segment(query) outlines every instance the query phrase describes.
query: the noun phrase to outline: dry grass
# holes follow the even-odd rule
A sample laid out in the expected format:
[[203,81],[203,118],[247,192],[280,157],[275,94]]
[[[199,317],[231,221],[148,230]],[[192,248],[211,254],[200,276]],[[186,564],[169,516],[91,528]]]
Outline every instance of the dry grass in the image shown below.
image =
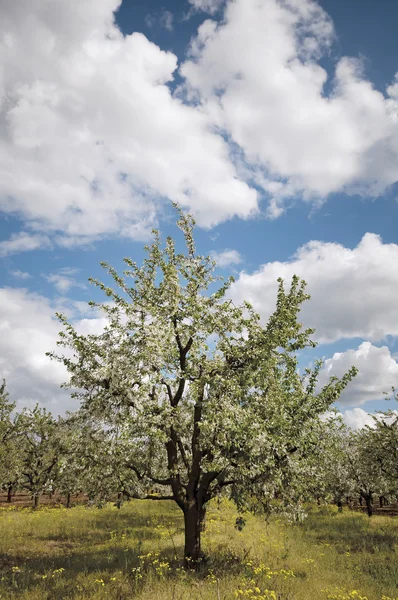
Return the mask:
[[273,517],[268,524],[262,518],[246,515],[246,525],[241,533],[234,528],[237,511],[227,502],[213,503],[209,511],[203,546],[209,558],[199,573],[186,573],[181,567],[183,537],[181,512],[171,503],[143,501],[135,501],[124,505],[120,511],[111,505],[102,509],[79,507],[69,509],[44,507],[36,512],[26,509],[0,511],[0,599],[43,600],[154,600],[226,600],[239,598],[253,600],[347,600],[351,599],[386,600],[398,598],[398,521],[388,517],[375,517],[370,521],[365,515],[347,512],[341,515],[332,509],[312,510],[304,523],[295,526]]

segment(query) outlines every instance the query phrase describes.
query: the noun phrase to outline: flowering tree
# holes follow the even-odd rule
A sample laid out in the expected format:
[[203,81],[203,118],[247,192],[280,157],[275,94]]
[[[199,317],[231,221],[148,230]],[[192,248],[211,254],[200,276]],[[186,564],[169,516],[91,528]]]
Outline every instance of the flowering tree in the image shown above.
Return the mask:
[[302,458],[303,452],[296,453],[292,462],[296,468],[294,478],[295,493],[300,493],[304,500],[311,502],[315,499],[319,501],[333,502],[342,510],[344,498],[352,493],[354,484],[352,477],[349,458],[350,448],[350,431],[344,424],[341,417],[335,414],[331,413],[328,418],[319,422],[316,428],[316,437],[313,441],[317,449],[308,450],[304,461]]
[[[320,364],[302,376],[298,375],[296,351],[315,344],[309,339],[314,330],[303,330],[297,319],[301,305],[307,298],[304,282],[294,276],[288,293],[280,279],[275,311],[264,328],[249,302],[238,307],[226,296],[232,277],[213,293],[215,262],[196,253],[193,235],[194,222],[191,216],[181,213],[178,224],[185,237],[186,253],[177,253],[172,237],[162,247],[159,233],[155,230],[153,243],[146,247],[147,255],[141,267],[130,259],[124,259],[127,267],[122,276],[105,262],[103,266],[113,278],[116,289],[93,280],[111,301],[90,304],[105,313],[109,324],[101,334],[80,335],[63,315],[58,315],[64,327],[58,344],[68,349],[67,355],[48,354],[65,364],[71,376],[67,386],[74,389],[73,395],[80,400],[82,413],[101,421],[105,429],[121,427],[124,438],[125,466],[133,472],[143,497],[161,500],[174,500],[183,512],[185,527],[185,558],[187,563],[197,563],[201,556],[200,536],[208,501],[225,489],[231,489],[235,498],[239,497],[238,490],[261,494],[264,487],[280,481],[291,456],[307,448],[320,414],[329,408],[354,374],[353,369],[340,380],[332,379],[318,395],[315,390]],[[162,495],[149,493],[155,486],[165,491]]]
[[[385,496],[398,495],[398,417],[396,413],[390,410],[373,416],[373,425],[365,427],[361,430],[352,434],[351,451],[349,455],[351,475],[355,483],[355,487],[361,498],[365,501],[368,515],[373,516],[373,498],[376,493],[382,500]],[[394,388],[393,397],[397,400]]]
[[34,508],[38,507],[41,494],[53,488],[53,483],[56,478],[58,463],[64,451],[61,432],[62,426],[62,420],[55,420],[50,413],[36,405],[33,410],[25,409],[15,417],[15,425],[20,434],[18,438],[21,466],[21,471],[19,483],[20,487],[31,494]]
[[3,380],[0,386],[0,448],[3,443],[10,435],[12,427],[12,423],[11,416],[12,412],[15,407],[15,403],[11,402],[9,399],[9,395],[6,389],[6,382],[7,381]]
[[125,445],[119,427],[102,427],[101,423],[87,419],[87,414],[83,414],[78,411],[65,420],[62,441],[65,448],[58,465],[56,483],[58,492],[66,496],[67,504],[69,508],[72,494],[83,492],[88,495],[90,503],[95,503],[100,507],[117,493],[118,497],[118,506],[120,507],[123,496],[137,496],[138,492],[135,475],[126,464],[130,458],[129,449]]
[[[380,411],[378,415],[374,417],[374,427],[368,432],[372,436],[373,450],[373,460],[385,481],[385,486],[390,494],[398,495],[398,416],[397,411],[389,410],[385,412]],[[392,387],[392,395],[391,399],[398,401],[398,395],[396,390]]]
[[20,473],[20,449],[18,449],[18,431],[12,413],[15,407],[15,403],[10,401],[8,393],[6,390],[6,383],[4,380],[0,387],[0,488],[7,490],[7,501],[11,502],[12,496],[18,484]]

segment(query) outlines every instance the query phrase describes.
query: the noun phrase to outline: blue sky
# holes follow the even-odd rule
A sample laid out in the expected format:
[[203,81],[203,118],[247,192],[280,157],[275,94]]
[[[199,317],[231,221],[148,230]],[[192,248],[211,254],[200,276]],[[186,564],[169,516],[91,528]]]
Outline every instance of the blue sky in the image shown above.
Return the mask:
[[21,405],[41,401],[56,413],[72,406],[58,387],[65,375],[42,355],[53,346],[58,327],[51,317],[56,309],[66,310],[85,331],[100,325],[85,312],[84,303],[97,295],[86,279],[101,276],[100,259],[118,266],[126,254],[138,260],[153,224],[166,234],[175,233],[170,202],[176,200],[196,215],[198,248],[219,258],[222,274],[234,273],[237,281],[231,292],[236,301],[249,298],[266,321],[274,302],[277,276],[289,279],[295,271],[307,281],[312,298],[303,311],[304,324],[317,327],[318,348],[301,356],[302,366],[319,357],[326,359],[322,382],[331,374],[341,375],[353,362],[361,371],[338,405],[351,426],[367,423],[366,412],[383,408],[382,393],[398,382],[397,236],[398,206],[398,127],[397,38],[398,6],[394,0],[361,0],[359,15],[358,0],[289,1],[273,0],[176,0],[172,1],[82,0],[65,4],[56,0],[48,11],[44,0],[32,0],[27,11],[15,5],[0,9],[4,61],[1,110],[0,245],[0,300],[3,314],[0,347],[0,369]]

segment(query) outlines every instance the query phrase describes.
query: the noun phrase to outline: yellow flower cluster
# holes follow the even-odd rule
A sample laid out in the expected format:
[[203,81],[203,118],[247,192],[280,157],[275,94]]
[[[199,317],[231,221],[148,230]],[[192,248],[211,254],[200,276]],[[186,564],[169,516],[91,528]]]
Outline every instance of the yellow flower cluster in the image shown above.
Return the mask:
[[248,561],[245,565],[252,568],[254,575],[261,575],[269,579],[276,576],[281,576],[285,579],[291,577],[295,577],[294,571],[285,569],[273,570],[261,563],[257,566],[253,565],[252,561]]
[[165,560],[163,561],[159,559],[160,553],[158,552],[150,553],[139,555],[141,566],[132,569],[134,575],[136,579],[142,579],[142,568],[149,569],[153,569],[158,577],[163,577],[172,570],[171,569],[169,562]]
[[210,570],[208,575],[206,576],[206,580],[211,584],[216,584],[218,580],[216,576],[212,570]]
[[253,580],[248,582],[243,582],[243,586],[235,591],[235,597],[250,600],[277,600],[277,596],[275,591],[266,589],[261,590],[257,585],[253,585]]
[[133,567],[132,570],[132,574],[135,580],[137,581],[143,578],[143,577],[140,566],[136,567]]

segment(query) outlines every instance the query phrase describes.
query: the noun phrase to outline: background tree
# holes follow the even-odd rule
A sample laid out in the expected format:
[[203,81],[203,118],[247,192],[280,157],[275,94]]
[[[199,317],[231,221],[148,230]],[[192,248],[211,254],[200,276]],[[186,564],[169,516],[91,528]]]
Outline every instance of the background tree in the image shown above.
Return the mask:
[[296,491],[305,502],[332,502],[342,510],[344,498],[352,493],[353,485],[348,457],[349,449],[350,430],[344,424],[341,418],[334,413],[319,421],[314,431],[315,435],[312,440],[312,444],[317,448],[309,448],[303,461],[299,452],[294,458],[295,467],[294,476]]
[[7,494],[7,501],[10,502],[19,482],[21,465],[20,456],[20,449],[18,446],[19,431],[15,423],[15,419],[12,415],[16,403],[10,401],[8,392],[6,390],[6,383],[4,379],[0,388],[0,488],[6,490]]
[[63,452],[62,437],[61,433],[62,419],[56,421],[47,410],[36,405],[33,410],[25,409],[15,418],[15,425],[20,433],[19,442],[21,461],[21,467],[20,486],[32,496],[34,508],[38,506],[41,494],[53,489],[53,483],[56,478],[58,464]]
[[367,426],[362,429],[351,433],[349,447],[348,458],[350,466],[350,475],[353,481],[353,487],[356,492],[365,501],[367,513],[370,518],[373,514],[374,495],[383,495],[387,492],[388,484],[379,464],[375,459],[374,431]]
[[[385,486],[387,489],[387,495],[398,496],[398,413],[391,409],[385,412],[379,411],[378,415],[374,416],[374,426],[369,433],[372,437],[373,453],[372,459],[376,464],[376,468],[381,471],[381,475],[385,480]],[[392,394],[390,400],[398,401],[398,396],[395,388],[392,388]]]
[[107,315],[108,325],[100,335],[80,335],[63,315],[58,315],[64,327],[59,344],[73,352],[63,356],[49,354],[64,363],[71,375],[67,386],[75,390],[73,395],[82,401],[82,413],[110,428],[122,420],[129,447],[128,463],[142,489],[149,490],[156,485],[165,489],[159,500],[173,499],[183,512],[185,527],[185,561],[194,564],[201,558],[200,534],[208,501],[226,488],[232,489],[235,499],[249,489],[261,496],[266,486],[278,485],[290,457],[305,446],[320,415],[328,409],[354,374],[352,369],[342,380],[332,379],[319,394],[314,394],[319,366],[300,377],[297,372],[297,351],[315,345],[310,339],[313,330],[303,330],[297,319],[301,305],[307,298],[304,282],[294,277],[288,292],[280,279],[275,311],[265,327],[261,325],[259,316],[247,302],[237,308],[226,295],[232,279],[213,292],[215,262],[208,257],[197,255],[193,238],[193,218],[181,213],[178,224],[185,237],[187,253],[177,253],[173,239],[169,237],[162,249],[158,231],[154,231],[154,243],[146,247],[147,255],[141,267],[130,259],[124,259],[127,267],[122,276],[107,264],[102,264],[113,279],[117,290],[94,279],[95,284],[104,291],[111,302],[90,304]]

